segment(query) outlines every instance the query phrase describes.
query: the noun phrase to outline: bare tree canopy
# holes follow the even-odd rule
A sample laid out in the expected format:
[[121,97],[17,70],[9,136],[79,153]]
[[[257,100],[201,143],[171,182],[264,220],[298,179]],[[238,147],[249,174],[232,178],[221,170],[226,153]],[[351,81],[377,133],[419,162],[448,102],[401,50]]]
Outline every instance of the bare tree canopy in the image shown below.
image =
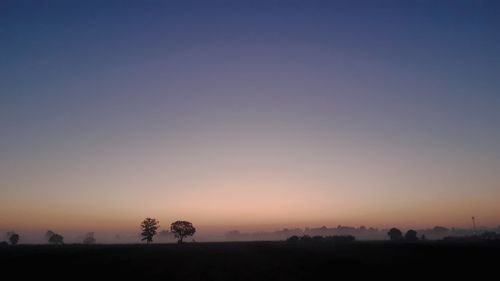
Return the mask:
[[19,243],[18,242],[20,238],[19,234],[18,234],[14,232],[7,232],[7,237],[11,245],[15,245]]

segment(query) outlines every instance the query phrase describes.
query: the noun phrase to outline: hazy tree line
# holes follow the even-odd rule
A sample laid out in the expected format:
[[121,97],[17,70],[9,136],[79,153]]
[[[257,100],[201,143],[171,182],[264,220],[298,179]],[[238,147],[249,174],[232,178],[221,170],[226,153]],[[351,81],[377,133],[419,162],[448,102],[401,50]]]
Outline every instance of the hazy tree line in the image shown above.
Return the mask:
[[[496,228],[464,229],[448,228],[440,226],[436,226],[430,229],[416,230],[411,229],[403,233],[399,228],[381,229],[362,227],[357,228],[345,226],[339,226],[335,228],[328,228],[323,226],[319,228],[307,228],[303,230],[299,228],[287,229],[271,232],[242,233],[236,230],[227,232],[225,236],[225,241],[259,241],[286,240],[290,242],[322,241],[351,242],[355,240],[387,240],[405,242],[410,242],[432,240],[461,241],[471,241],[500,240],[500,227]],[[193,236],[197,230],[189,221],[176,221],[170,224],[170,229],[159,231],[160,225],[158,220],[151,218],[145,218],[140,225],[140,238],[131,236],[132,239],[139,239],[149,244],[158,236],[162,240],[175,238],[178,243],[183,243],[187,237]],[[49,229],[45,234],[44,239],[45,242],[52,245],[61,245],[65,243],[64,236]],[[5,241],[0,241],[0,245],[17,245],[22,239],[21,235],[13,231],[8,231],[5,236]],[[89,232],[78,238],[81,243],[87,245],[97,244],[94,232]],[[115,241],[123,241],[118,233],[115,237]]]
[[308,235],[299,236],[295,235],[286,239],[286,242],[291,243],[305,243],[320,242],[339,243],[343,243],[341,244],[354,242],[356,240],[354,236],[350,235],[345,235],[323,236],[312,236],[312,237]]
[[[297,237],[307,236],[311,237],[318,236],[326,237],[333,236],[339,236],[352,235],[358,240],[386,240],[391,238],[387,234],[391,229],[381,229],[363,226],[357,227],[339,225],[336,227],[328,227],[324,226],[317,228],[287,228],[275,231],[247,232],[242,232],[235,230],[226,232],[224,237],[226,241],[261,241],[284,240],[292,236],[299,236]],[[496,228],[488,228],[482,227],[475,230],[471,228],[449,228],[441,226],[434,226],[436,227],[425,229],[415,229],[409,232],[401,233],[401,237],[416,240],[411,236],[415,234],[418,240],[441,240],[447,237],[468,237],[487,232],[500,233],[500,226]]]
[[[304,243],[311,242],[322,242],[345,243],[353,242],[357,239],[352,235],[340,235],[324,236],[318,235],[314,236],[304,235],[300,236],[294,235],[285,240],[290,243],[296,243],[300,242]],[[417,231],[409,229],[404,236],[402,231],[396,228],[391,228],[387,234],[391,241],[397,241],[414,242],[420,240],[417,236]],[[421,240],[426,240],[423,236]]]
[[[356,238],[352,235],[339,235],[325,236],[317,235],[313,236],[305,235],[300,236],[296,235],[292,235],[285,240],[289,243],[301,243],[322,242],[345,243],[355,242]],[[404,233],[398,228],[392,228],[386,233],[390,241],[397,242],[412,243],[422,241],[427,241],[425,233],[418,237],[418,232],[412,229],[409,230]],[[464,236],[447,236],[442,239],[442,241],[470,242],[479,241],[496,241],[500,240],[500,235],[492,231],[486,231],[479,234]]]

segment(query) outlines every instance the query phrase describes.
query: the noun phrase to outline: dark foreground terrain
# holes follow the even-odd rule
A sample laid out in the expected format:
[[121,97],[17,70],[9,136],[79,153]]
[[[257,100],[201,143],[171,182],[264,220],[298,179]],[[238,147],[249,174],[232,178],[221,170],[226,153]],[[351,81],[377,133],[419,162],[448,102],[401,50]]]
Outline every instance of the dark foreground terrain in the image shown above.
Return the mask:
[[33,276],[38,280],[75,279],[100,280],[104,278],[111,280],[127,279],[146,280],[333,280],[345,277],[363,277],[372,279],[399,280],[418,278],[450,280],[450,278],[468,277],[472,278],[487,277],[492,281],[500,277],[500,243],[487,242],[475,243],[429,242],[411,244],[383,242],[358,242],[338,245],[321,243],[293,244],[282,242],[246,242],[244,243],[197,243],[180,245],[172,244],[144,245],[64,245],[60,246],[40,245],[24,245],[0,247],[0,267],[3,277],[12,277],[4,280],[20,280],[24,277]]

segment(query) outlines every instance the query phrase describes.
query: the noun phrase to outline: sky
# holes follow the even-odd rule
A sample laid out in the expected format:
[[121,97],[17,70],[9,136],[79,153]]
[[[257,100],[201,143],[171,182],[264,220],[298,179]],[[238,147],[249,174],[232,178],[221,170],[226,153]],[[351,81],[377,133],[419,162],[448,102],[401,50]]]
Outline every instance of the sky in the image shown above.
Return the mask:
[[247,1],[241,0],[171,1],[14,1],[0,1],[0,229],[23,231],[138,231],[140,221],[146,217],[158,218],[163,229],[176,220],[189,220],[201,231],[252,230],[341,225],[387,227],[431,227],[435,225],[469,227],[473,215],[479,225],[500,226],[500,3],[493,1],[320,1],[291,0]]

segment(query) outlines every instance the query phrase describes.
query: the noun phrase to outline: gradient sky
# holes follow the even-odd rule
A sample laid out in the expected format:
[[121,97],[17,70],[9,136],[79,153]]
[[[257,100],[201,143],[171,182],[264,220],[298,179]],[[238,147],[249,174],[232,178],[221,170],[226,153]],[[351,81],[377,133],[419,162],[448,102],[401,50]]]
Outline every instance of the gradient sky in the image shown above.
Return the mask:
[[327,225],[424,227],[436,225],[469,226],[473,214],[481,225],[500,225],[500,10],[498,1],[241,1],[4,1],[0,2],[0,229],[33,230],[136,230],[143,217],[154,216],[165,226],[177,219],[191,220],[200,230],[254,230]]

